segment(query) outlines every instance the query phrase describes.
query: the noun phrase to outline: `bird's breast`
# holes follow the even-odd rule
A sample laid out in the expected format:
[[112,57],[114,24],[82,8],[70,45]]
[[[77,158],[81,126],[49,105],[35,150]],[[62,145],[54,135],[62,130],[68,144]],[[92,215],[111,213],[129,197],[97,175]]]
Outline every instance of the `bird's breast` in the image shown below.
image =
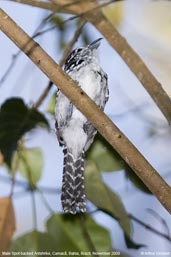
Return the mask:
[[86,93],[92,100],[95,100],[97,95],[98,95],[101,89],[101,78],[98,73],[98,69],[94,69],[96,68],[92,66],[88,67],[87,68],[88,64],[87,66],[82,68],[76,72],[71,75],[72,78],[77,81],[79,85]]

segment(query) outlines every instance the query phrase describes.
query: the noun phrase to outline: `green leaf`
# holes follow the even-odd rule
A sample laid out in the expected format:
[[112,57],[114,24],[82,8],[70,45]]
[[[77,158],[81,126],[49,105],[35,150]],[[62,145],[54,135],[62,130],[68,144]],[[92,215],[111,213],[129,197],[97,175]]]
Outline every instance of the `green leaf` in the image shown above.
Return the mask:
[[95,161],[95,162],[98,167],[100,171],[117,171],[123,169],[124,169],[124,163],[121,158],[113,149],[101,136],[97,135],[93,144],[88,152],[87,156],[87,160],[91,160]]
[[22,148],[19,152],[15,154],[13,159],[12,166],[12,171],[16,172],[16,170],[18,170],[22,176],[30,182],[30,184],[34,186],[39,180],[41,178],[43,166],[43,156],[42,151],[38,148]]
[[148,194],[152,194],[151,192],[142,181],[128,165],[126,165],[125,170],[126,177],[128,177],[135,187],[142,191],[143,192]]
[[0,113],[0,149],[4,157],[4,159],[8,166],[12,166],[11,165],[12,156],[17,147],[18,142],[21,137],[27,132],[31,130],[37,126],[43,126],[47,128],[49,128],[48,122],[47,121],[45,117],[39,112],[35,109],[31,108],[28,108],[24,103],[22,99],[18,98],[12,98],[8,100],[1,106]]
[[130,219],[127,214],[123,204],[119,196],[108,187],[107,186],[101,179],[99,171],[97,166],[93,161],[89,161],[86,166],[85,177],[85,185],[87,198],[96,206],[116,219],[117,219],[120,225],[126,234],[129,236],[131,235],[131,223]]
[[[37,255],[36,253],[34,255],[34,252],[45,252],[57,251],[57,247],[54,240],[53,239],[49,234],[45,233],[41,233],[37,231],[33,231],[31,232],[26,234],[13,241],[11,246],[10,249],[11,252],[23,252],[25,253],[24,256],[28,257],[33,256],[31,257],[36,257]],[[27,255],[26,253],[27,251],[28,253]],[[43,255],[38,255],[40,256],[42,256]],[[33,254],[30,253],[32,253],[33,251]]]
[[48,112],[53,115],[54,115],[56,100],[56,94],[55,92],[51,98],[50,102],[48,106],[47,111]]
[[88,215],[79,214],[75,215],[71,215],[54,215],[48,220],[47,225],[48,232],[56,241],[59,251],[73,251],[80,252],[91,251],[89,244],[87,241],[87,236],[92,242],[94,247],[98,252],[103,251],[110,251],[111,247],[111,242],[109,234],[107,230],[96,224],[94,220]]

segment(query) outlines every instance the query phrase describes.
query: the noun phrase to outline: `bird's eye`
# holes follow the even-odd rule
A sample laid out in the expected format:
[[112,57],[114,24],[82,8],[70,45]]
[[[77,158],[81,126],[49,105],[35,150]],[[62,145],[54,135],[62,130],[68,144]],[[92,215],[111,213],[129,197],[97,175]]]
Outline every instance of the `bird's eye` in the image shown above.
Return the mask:
[[77,52],[79,52],[83,49],[79,48],[78,47]]
[[77,63],[77,65],[79,65],[83,62],[85,61],[82,59],[80,59]]

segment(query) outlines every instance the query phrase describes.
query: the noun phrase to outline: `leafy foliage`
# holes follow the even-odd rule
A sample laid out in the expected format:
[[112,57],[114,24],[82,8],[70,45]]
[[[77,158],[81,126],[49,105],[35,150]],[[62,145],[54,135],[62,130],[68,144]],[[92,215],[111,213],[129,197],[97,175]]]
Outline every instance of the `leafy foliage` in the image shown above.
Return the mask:
[[100,176],[100,173],[97,166],[95,162],[91,161],[90,160],[87,164],[86,168],[85,177],[86,193],[88,198],[97,208],[106,213],[118,221],[120,225],[124,232],[124,234],[125,242],[128,248],[132,248],[137,249],[144,246],[145,245],[138,244],[132,240],[131,236],[132,234],[132,225],[129,217],[119,196],[106,185],[102,180]]
[[[76,252],[91,251],[91,250],[87,241],[87,235],[92,242],[95,247],[97,251],[110,251],[111,247],[111,243],[110,238],[108,231],[103,228],[95,223],[92,218],[88,215],[84,216],[84,219],[82,220],[83,216],[78,214],[79,215],[56,215],[51,216],[47,223],[47,232],[41,233],[37,231],[33,231],[13,241],[10,251],[22,251],[26,252],[37,251],[46,251],[53,252],[51,251],[64,252],[74,251]],[[24,255],[29,257],[31,255],[27,254],[29,255]],[[85,257],[84,253],[81,256]],[[86,231],[86,236],[84,235]]]
[[107,230],[96,224],[94,220],[88,215],[85,216],[77,214],[78,215],[55,215],[50,218],[47,223],[47,227],[48,231],[51,236],[56,239],[56,244],[58,244],[58,248],[60,251],[71,250],[73,251],[78,249],[78,251],[89,251],[91,250],[87,242],[87,238],[85,235],[85,230],[88,235],[93,243],[93,244],[97,251],[109,251],[111,248],[111,244],[109,232]]
[[101,179],[99,171],[96,165],[93,161],[89,161],[86,167],[86,173],[85,171],[86,181],[85,179],[86,192],[88,199],[96,206],[100,209],[106,212],[119,221],[120,224],[123,229],[128,236],[132,235],[131,234],[131,223],[125,209],[119,196],[113,191],[105,184],[103,182]]
[[135,187],[143,192],[148,194],[152,194],[151,192],[146,186],[132,170],[129,166],[126,166],[125,169],[125,173],[127,178],[129,178],[131,182],[132,182]]
[[17,171],[19,171],[22,176],[27,180],[29,181],[30,185],[32,185],[34,187],[39,180],[42,174],[43,166],[43,155],[40,149],[38,148],[21,148],[18,153],[15,154],[12,162],[12,166],[11,170],[15,173]]
[[[48,123],[43,115],[36,110],[27,107],[21,99],[14,98],[6,101],[2,106],[0,112],[0,148],[4,159],[13,172],[19,171],[22,176],[29,181],[30,186],[34,187],[41,177],[43,166],[43,156],[40,148],[24,148],[21,143],[17,150],[18,142],[24,134],[39,125],[42,125],[48,129]],[[48,220],[46,233],[41,233],[37,231],[33,231],[19,238],[13,242],[11,249],[15,251],[53,251],[89,251],[89,245],[86,238],[88,233],[97,251],[110,251],[111,247],[109,232],[95,223],[95,221],[87,214],[84,221],[81,215],[54,215]],[[118,221],[125,234],[125,241],[128,247],[137,249],[142,246],[133,242],[131,238],[131,223],[125,209],[119,196],[113,191],[101,180],[100,171],[117,171],[125,168],[125,164],[120,157],[101,136],[98,135],[95,140],[87,155],[86,180],[86,191],[88,198],[97,208],[106,213]],[[55,94],[51,100],[48,111],[53,114],[55,99]]]
[[112,147],[104,140],[100,134],[97,134],[96,138],[87,154],[87,160],[92,160],[96,165],[99,171],[115,171],[124,170],[127,178],[133,183],[135,187],[136,187],[140,190],[146,193],[151,194],[149,190],[133,171],[122,159],[116,151],[114,151]]
[[124,163],[122,159],[113,149],[102,137],[98,134],[95,139],[94,143],[93,144],[88,152],[87,157],[88,160],[93,160],[96,164],[98,167],[100,171],[116,171],[124,169]]
[[[33,231],[31,232],[26,234],[13,241],[10,249],[11,251],[22,252],[27,252],[29,253],[23,256],[30,257],[29,251],[30,252],[37,252],[50,251],[57,250],[57,248],[53,239],[48,233],[42,233],[37,231]],[[36,255],[30,255],[33,256],[38,256]]]
[[37,126],[43,126],[47,128],[49,127],[48,123],[45,117],[40,112],[33,108],[28,108],[24,103],[22,99],[18,98],[12,98],[10,99],[5,101],[1,107],[0,112],[0,148],[2,153],[4,157],[4,161],[9,165],[7,166],[11,166],[11,164],[12,156],[17,147],[18,142],[23,135]]
[[51,98],[47,109],[47,112],[53,115],[54,115],[55,106],[56,102],[56,96],[57,98],[56,93],[54,93]]

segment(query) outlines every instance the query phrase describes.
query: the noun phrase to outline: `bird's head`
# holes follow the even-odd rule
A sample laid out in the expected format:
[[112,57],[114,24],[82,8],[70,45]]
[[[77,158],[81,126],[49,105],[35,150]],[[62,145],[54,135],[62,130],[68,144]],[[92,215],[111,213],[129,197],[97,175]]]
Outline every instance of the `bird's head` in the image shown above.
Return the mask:
[[101,42],[102,38],[100,38],[96,40],[92,42],[92,43],[85,47],[80,47],[73,50],[69,55],[65,63],[64,70],[67,71],[71,71],[77,69],[77,70],[86,65],[94,61],[94,62],[97,60],[96,51],[99,46]]

